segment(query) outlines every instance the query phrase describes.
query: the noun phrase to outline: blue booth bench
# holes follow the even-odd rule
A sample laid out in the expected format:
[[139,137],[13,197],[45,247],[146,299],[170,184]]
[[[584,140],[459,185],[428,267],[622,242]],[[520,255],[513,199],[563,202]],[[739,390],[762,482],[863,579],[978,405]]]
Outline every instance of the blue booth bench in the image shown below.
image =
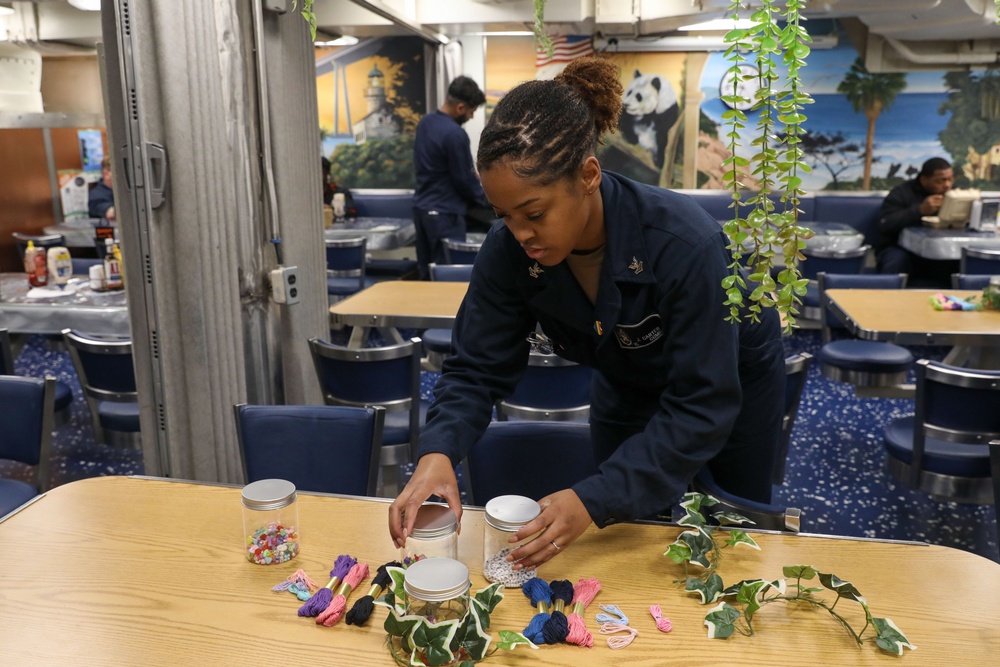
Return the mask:
[[[877,227],[881,205],[887,193],[882,192],[826,192],[805,194],[800,201],[800,223],[807,227],[809,222],[837,222],[846,224],[864,234],[864,244],[873,244],[877,237]],[[730,191],[714,190],[679,190],[691,196],[711,215],[718,220],[732,219],[731,196]],[[779,196],[772,196],[777,211],[784,206],[779,200]],[[747,199],[751,194],[744,193],[743,200]]]

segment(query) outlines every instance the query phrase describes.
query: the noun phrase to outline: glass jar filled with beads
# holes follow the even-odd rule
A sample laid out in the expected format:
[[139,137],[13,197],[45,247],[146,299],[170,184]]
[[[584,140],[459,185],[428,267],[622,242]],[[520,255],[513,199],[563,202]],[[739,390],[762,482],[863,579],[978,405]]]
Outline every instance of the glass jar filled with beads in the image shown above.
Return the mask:
[[437,503],[425,503],[419,508],[413,529],[407,537],[400,553],[400,561],[406,566],[424,558],[435,557],[457,559],[457,517],[448,506]]
[[281,563],[291,560],[299,553],[299,537],[296,487],[289,481],[278,479],[265,479],[246,485],[242,491],[244,546],[247,561],[263,565]]
[[404,583],[406,614],[422,617],[433,622],[461,619],[467,612],[470,602],[470,591],[471,583],[467,566],[455,559],[435,557],[419,560],[408,567],[405,572]]
[[514,495],[505,495],[494,498],[487,502],[485,511],[484,553],[483,576],[492,583],[500,583],[507,587],[519,587],[535,575],[535,571],[526,569],[513,570],[514,562],[509,562],[505,559],[509,553],[535,537],[531,536],[514,543],[509,542],[512,535],[540,514],[540,505],[530,498]]

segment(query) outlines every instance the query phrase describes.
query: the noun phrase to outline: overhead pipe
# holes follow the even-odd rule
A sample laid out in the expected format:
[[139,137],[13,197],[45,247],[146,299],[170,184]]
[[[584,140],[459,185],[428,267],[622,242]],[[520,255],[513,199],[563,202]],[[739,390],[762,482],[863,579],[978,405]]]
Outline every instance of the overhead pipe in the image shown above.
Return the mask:
[[1000,62],[1000,55],[996,52],[987,52],[947,53],[935,54],[917,53],[903,42],[894,38],[882,35],[882,38],[900,54],[903,58],[912,63],[923,65],[977,65],[994,64]]

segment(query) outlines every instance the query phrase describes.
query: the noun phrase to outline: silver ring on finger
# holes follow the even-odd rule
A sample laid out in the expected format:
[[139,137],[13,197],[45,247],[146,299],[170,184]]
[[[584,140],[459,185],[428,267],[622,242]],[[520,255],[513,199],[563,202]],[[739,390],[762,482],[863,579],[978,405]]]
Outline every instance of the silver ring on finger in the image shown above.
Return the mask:
[[561,547],[554,541],[550,541],[550,543],[557,551],[561,551]]

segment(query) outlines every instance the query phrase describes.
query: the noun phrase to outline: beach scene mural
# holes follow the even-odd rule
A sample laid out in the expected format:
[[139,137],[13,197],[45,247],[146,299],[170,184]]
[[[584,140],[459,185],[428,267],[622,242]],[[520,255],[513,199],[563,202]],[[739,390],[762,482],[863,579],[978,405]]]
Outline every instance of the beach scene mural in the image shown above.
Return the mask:
[[[954,163],[957,186],[997,189],[1000,182],[1000,78],[996,71],[966,72],[931,71],[900,73],[868,73],[848,41],[842,38],[834,49],[811,51],[807,66],[801,70],[804,86],[815,102],[803,110],[807,117],[803,147],[812,172],[802,176],[805,190],[885,190],[914,177],[924,161],[932,157],[944,157]],[[720,182],[715,178],[720,156],[728,154],[718,137],[726,132],[721,116],[728,108],[720,99],[720,86],[729,66],[721,53],[712,53],[707,60],[701,78],[703,120],[698,159],[699,187],[718,188]],[[757,112],[748,111],[748,132],[757,121]],[[751,156],[750,137],[743,138],[744,157]]]

